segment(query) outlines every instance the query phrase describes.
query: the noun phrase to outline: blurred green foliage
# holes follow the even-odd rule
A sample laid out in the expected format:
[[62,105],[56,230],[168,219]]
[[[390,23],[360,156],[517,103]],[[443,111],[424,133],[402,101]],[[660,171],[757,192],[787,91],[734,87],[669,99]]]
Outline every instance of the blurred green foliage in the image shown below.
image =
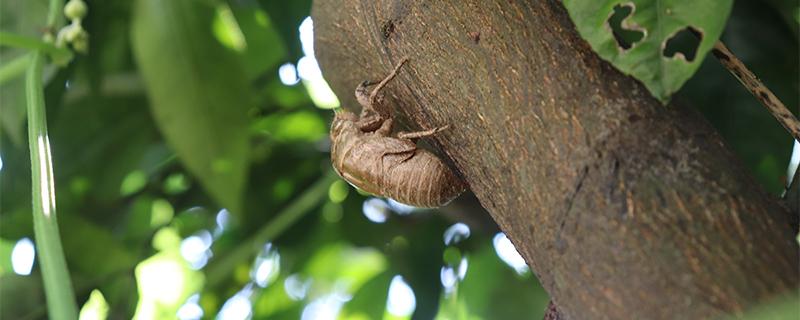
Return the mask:
[[[529,271],[521,275],[501,260],[492,245],[493,228],[473,227],[469,238],[445,245],[442,233],[458,220],[435,211],[411,211],[380,201],[365,205],[366,197],[330,174],[327,131],[332,112],[315,106],[308,89],[319,85],[305,79],[282,83],[278,70],[308,54],[301,49],[298,26],[309,14],[310,1],[244,0],[217,1],[93,0],[83,24],[90,36],[90,50],[62,68],[48,66],[46,72],[46,101],[55,168],[60,228],[81,314],[101,314],[111,318],[172,318],[201,310],[206,319],[242,306],[255,319],[297,319],[315,312],[335,312],[343,319],[540,319],[548,298]],[[18,240],[32,237],[29,153],[25,141],[23,79],[15,77],[0,86],[0,158],[0,319],[35,319],[47,316],[38,263],[29,276],[15,274],[10,260]],[[727,139],[767,189],[778,192],[791,147],[789,135],[712,59],[708,59],[676,98],[698,107]],[[795,15],[766,3],[737,2],[723,39],[790,107],[797,108],[798,69]],[[39,38],[46,12],[46,1],[0,0],[0,30]],[[387,302],[394,291],[400,278],[414,291],[414,315],[398,314]],[[0,47],[0,67],[26,52],[22,50]],[[375,209],[387,219],[382,224],[369,221],[362,212]],[[442,285],[443,273],[457,274],[464,272],[450,288]]]

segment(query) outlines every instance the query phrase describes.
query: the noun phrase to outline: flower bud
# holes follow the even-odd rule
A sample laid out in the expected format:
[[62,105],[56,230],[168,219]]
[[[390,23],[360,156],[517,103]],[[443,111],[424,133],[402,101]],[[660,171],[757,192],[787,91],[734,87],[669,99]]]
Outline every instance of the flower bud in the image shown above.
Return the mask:
[[64,12],[65,16],[71,20],[82,19],[86,15],[88,10],[86,3],[82,0],[71,0],[67,2],[64,8]]

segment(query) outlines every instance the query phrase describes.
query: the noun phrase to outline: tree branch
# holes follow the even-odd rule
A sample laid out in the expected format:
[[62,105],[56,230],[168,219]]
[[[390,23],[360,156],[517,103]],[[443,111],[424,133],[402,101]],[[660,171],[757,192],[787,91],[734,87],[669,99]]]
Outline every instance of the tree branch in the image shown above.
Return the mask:
[[358,83],[384,75],[402,57],[409,57],[407,68],[386,88],[387,105],[394,105],[397,118],[414,129],[450,124],[450,128],[431,140],[463,175],[477,197],[527,261],[566,318],[671,318],[676,314],[691,319],[738,312],[798,285],[798,246],[789,227],[788,212],[758,186],[714,130],[696,113],[679,105],[661,106],[637,81],[623,75],[598,58],[578,35],[559,1],[460,1],[332,0],[315,2],[312,14],[315,23],[316,53],[327,79],[346,107],[358,106],[351,93]]

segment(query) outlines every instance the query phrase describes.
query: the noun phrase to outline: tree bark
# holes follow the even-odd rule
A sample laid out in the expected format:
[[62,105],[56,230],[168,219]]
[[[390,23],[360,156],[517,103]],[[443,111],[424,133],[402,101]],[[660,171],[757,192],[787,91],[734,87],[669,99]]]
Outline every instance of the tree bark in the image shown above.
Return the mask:
[[697,113],[679,105],[661,106],[637,80],[624,76],[596,56],[579,36],[559,0],[466,0],[460,1],[316,0],[313,8],[316,54],[324,74],[346,108],[358,107],[352,92],[361,81],[380,79],[404,56],[410,60],[386,90],[387,111],[411,129],[431,128],[450,123],[450,128],[429,140],[463,176],[477,197],[518,249],[566,318],[697,318],[734,313],[798,286],[798,249],[786,210],[757,184],[717,134]]

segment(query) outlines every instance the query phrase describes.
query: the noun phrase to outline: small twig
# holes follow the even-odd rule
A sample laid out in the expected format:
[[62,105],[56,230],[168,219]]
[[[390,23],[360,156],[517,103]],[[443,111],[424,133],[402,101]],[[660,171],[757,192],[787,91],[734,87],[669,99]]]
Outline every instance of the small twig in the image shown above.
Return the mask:
[[796,140],[800,141],[800,122],[772,92],[734,55],[730,51],[721,41],[718,41],[711,52],[718,58],[722,65],[738,79],[744,86],[749,91],[759,100],[778,121]]

